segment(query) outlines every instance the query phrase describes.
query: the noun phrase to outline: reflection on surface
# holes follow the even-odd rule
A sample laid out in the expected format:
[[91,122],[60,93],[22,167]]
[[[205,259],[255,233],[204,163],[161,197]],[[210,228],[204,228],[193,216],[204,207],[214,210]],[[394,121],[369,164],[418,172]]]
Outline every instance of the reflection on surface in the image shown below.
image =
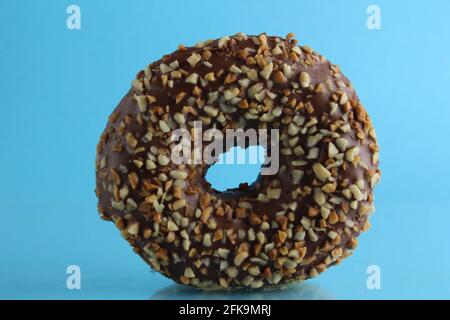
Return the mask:
[[304,283],[299,284],[294,284],[282,289],[267,291],[243,291],[231,292],[209,291],[204,291],[186,286],[175,284],[170,285],[164,288],[159,290],[152,295],[149,299],[156,300],[164,300],[168,299],[183,300],[193,300],[197,299],[202,300],[262,300],[266,299],[271,300],[320,300],[333,299],[332,295],[317,286]]

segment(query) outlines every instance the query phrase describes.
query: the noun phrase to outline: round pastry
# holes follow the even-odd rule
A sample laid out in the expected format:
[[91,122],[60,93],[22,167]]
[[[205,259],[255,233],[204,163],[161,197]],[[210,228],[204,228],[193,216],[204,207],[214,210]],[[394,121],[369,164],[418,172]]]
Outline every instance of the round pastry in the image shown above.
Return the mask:
[[[300,46],[290,33],[285,38],[239,34],[203,42],[191,47],[179,46],[178,50],[147,66],[132,82],[132,87],[111,115],[97,147],[96,170],[99,215],[106,220],[112,220],[137,253],[154,269],[177,282],[205,289],[263,288],[307,279],[316,276],[351,254],[357,245],[357,236],[370,227],[368,216],[373,210],[373,189],[380,177],[378,166],[378,147],[375,131],[349,80],[342,75],[338,66],[332,64],[308,46]],[[199,120],[205,130],[212,128],[224,133],[228,129],[278,130],[279,169],[272,175],[260,175],[253,184],[222,192],[213,189],[204,177],[211,164],[202,162],[176,163],[172,157],[175,144],[173,134],[178,129],[191,130]]]

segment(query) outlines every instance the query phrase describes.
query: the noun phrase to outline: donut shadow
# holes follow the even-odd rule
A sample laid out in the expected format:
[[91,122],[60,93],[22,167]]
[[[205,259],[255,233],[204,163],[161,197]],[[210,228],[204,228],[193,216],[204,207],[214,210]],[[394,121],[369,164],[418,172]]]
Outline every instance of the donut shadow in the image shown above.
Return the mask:
[[172,284],[157,291],[153,295],[148,298],[151,300],[330,300],[334,299],[332,295],[315,285],[304,283],[299,283],[280,288],[272,288],[268,290],[262,290],[252,291],[248,290],[232,291],[205,291],[188,286],[177,284]]

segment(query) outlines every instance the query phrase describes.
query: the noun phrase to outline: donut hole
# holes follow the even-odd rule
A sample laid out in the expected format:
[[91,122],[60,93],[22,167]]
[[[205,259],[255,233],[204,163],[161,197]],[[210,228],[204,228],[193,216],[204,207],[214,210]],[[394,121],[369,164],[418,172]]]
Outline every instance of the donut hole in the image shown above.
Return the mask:
[[228,195],[229,196],[237,195],[250,186],[256,181],[260,173],[262,164],[264,163],[266,149],[262,146],[257,145],[244,148],[237,146],[232,148],[227,152],[220,154],[216,163],[208,168],[205,176],[206,180],[214,191],[224,196]]

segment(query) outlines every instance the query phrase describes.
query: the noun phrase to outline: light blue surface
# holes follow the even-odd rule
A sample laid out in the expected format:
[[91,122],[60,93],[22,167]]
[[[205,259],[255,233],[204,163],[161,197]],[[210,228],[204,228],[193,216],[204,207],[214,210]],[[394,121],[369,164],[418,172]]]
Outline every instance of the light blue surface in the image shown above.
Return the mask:
[[[0,298],[96,298],[177,299],[209,297],[255,299],[263,297],[279,299],[316,298],[450,298],[450,239],[450,168],[450,50],[449,1],[375,1],[382,13],[382,30],[366,29],[366,9],[373,1],[128,1],[21,1],[0,1],[0,90],[1,94],[0,157],[1,176],[0,187]],[[354,84],[376,127],[381,149],[382,180],[376,192],[377,211],[372,218],[372,229],[360,237],[360,244],[354,255],[314,280],[278,293],[209,296],[172,285],[171,281],[149,270],[122,239],[113,225],[98,219],[94,189],[94,168],[95,146],[109,114],[127,90],[135,73],[148,63],[175,49],[181,43],[188,45],[207,38],[216,38],[239,31],[254,34],[263,32],[280,36],[294,31],[301,44],[308,44],[341,67]],[[82,290],[66,290],[66,267],[72,264],[80,265],[82,272]],[[65,23],[67,6],[73,3],[81,6],[82,30],[68,30]],[[381,290],[368,290],[366,286],[368,265],[379,265],[381,272]],[[230,173],[219,169],[216,181],[229,182]]]

